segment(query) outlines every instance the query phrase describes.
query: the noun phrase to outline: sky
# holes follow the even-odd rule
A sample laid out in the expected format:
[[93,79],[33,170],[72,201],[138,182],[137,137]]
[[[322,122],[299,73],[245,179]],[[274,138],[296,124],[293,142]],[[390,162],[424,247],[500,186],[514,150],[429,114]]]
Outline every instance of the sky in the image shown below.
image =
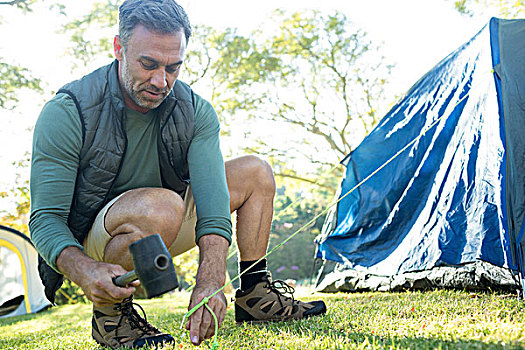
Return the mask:
[[[337,10],[344,13],[349,19],[367,32],[369,39],[382,46],[383,53],[395,67],[389,79],[395,94],[400,95],[442,59],[478,32],[489,21],[489,16],[468,17],[460,15],[453,7],[454,0],[277,0],[256,1],[235,0],[179,0],[180,4],[185,8],[192,24],[203,24],[220,29],[231,27],[238,28],[239,32],[246,35],[258,28],[265,28],[264,24],[276,9],[292,10],[313,9],[330,12]],[[46,82],[48,91],[54,91],[67,82],[80,77],[82,70],[71,71],[70,63],[64,55],[68,37],[57,33],[61,23],[88,12],[94,0],[73,1],[74,6],[69,7],[69,18],[58,15],[57,11],[49,11],[47,3],[36,6],[33,12],[26,15],[8,6],[0,6],[2,21],[0,25],[0,58],[11,64],[19,64],[32,70],[33,74]],[[0,111],[2,126],[0,132],[0,192],[13,187],[17,170],[12,164],[31,150],[32,127],[44,102],[44,97],[29,93],[21,93],[22,102],[14,111]],[[101,58],[101,64],[108,62],[107,58]],[[6,205],[0,204],[0,211]]]

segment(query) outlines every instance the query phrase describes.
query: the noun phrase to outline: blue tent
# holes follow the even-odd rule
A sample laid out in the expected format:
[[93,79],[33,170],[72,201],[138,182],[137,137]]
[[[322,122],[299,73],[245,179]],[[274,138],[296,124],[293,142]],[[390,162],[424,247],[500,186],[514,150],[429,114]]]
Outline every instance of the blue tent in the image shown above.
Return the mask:
[[328,291],[383,290],[447,287],[518,289],[517,271],[523,276],[524,261],[525,165],[525,20],[502,20],[494,18],[478,34],[444,59],[418,81],[367,137],[344,161],[347,168],[341,187],[337,207],[328,215],[322,235],[316,239],[318,245],[316,257],[322,261],[317,280],[318,290]]

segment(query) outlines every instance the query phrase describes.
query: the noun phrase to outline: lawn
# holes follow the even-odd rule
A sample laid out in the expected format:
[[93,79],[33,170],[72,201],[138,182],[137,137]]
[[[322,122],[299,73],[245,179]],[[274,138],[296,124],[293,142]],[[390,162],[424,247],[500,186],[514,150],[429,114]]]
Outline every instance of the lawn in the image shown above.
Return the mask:
[[[259,325],[236,325],[234,321],[233,304],[230,303],[225,323],[219,332],[219,349],[525,349],[525,323],[524,304],[516,296],[481,292],[475,293],[442,290],[429,292],[330,294],[318,294],[310,295],[303,290],[302,299],[324,299],[329,309],[325,316],[302,321]],[[29,315],[0,320],[0,349],[97,349],[101,348],[91,339],[90,332],[91,305],[78,304],[56,307],[36,315]],[[188,333],[179,327],[187,306],[188,294],[176,293],[155,299],[139,301],[147,312],[148,320],[159,328],[170,333],[177,339],[177,343],[164,349],[195,349],[189,342]],[[202,344],[199,348],[208,349],[208,345]]]

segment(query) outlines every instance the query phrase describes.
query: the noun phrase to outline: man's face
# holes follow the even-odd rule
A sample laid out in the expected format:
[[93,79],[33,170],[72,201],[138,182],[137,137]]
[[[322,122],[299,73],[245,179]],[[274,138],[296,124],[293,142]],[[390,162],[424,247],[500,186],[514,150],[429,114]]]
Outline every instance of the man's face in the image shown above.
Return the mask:
[[175,32],[171,34],[160,34],[149,30],[139,24],[134,30],[124,50],[119,37],[115,37],[114,46],[116,58],[119,62],[119,78],[126,105],[132,109],[144,113],[158,107],[170,92],[179,74],[183,60],[186,46],[186,40],[183,31]]

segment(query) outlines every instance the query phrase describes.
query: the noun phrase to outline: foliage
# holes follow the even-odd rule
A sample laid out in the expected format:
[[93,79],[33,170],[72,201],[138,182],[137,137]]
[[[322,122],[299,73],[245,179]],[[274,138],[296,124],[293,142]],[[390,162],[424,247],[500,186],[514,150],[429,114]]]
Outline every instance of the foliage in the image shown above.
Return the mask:
[[[29,207],[29,182],[26,180],[24,183],[18,186],[11,190],[11,194],[16,202],[16,206],[14,212],[4,213],[2,217],[0,217],[0,224],[10,227],[24,233],[28,234],[27,223],[28,223]],[[2,192],[4,193],[0,193],[0,198],[4,198],[10,195],[6,192]]]
[[189,286],[194,285],[198,267],[198,249],[194,248],[178,256],[174,257],[173,261],[179,282],[179,289],[187,289]]
[[27,226],[29,218],[30,205],[29,182],[21,173],[26,169],[30,162],[29,154],[25,156],[27,157],[13,164],[22,172],[17,173],[15,183],[12,189],[6,192],[0,192],[0,198],[10,198],[12,202],[16,203],[13,211],[6,212],[4,211],[0,211],[0,224],[10,227],[24,233],[28,234],[28,228]]
[[521,0],[454,0],[455,8],[461,13],[467,15],[472,16],[476,13],[486,10],[491,11],[491,15],[499,17],[511,19],[514,18],[522,18],[525,14],[525,1]]
[[304,280],[310,278],[312,274],[312,266],[315,249],[313,241],[316,236],[320,234],[323,223],[324,216],[319,216],[313,223],[307,224],[325,209],[328,204],[328,198],[315,198],[304,199],[301,197],[309,194],[303,193],[296,193],[296,198],[292,198],[288,196],[279,196],[277,200],[277,213],[272,224],[272,231],[269,249],[270,250],[279,245],[292,235],[294,236],[277,249],[268,258],[268,267],[275,279],[285,279]]
[[[307,295],[306,291],[295,296],[303,300],[324,300],[329,308],[326,315],[301,321],[260,324],[235,325],[233,305],[229,305],[226,317],[218,337],[220,349],[425,349],[523,349],[525,345],[525,316],[523,303],[514,295],[504,295],[485,292],[468,293],[461,291],[438,290],[429,292],[371,293]],[[0,349],[94,349],[99,348],[91,337],[91,306],[83,304],[54,307],[40,314],[26,315],[0,320]],[[151,323],[174,336],[176,343],[163,349],[196,349],[189,341],[188,332],[179,326],[187,309],[189,293],[176,293],[155,299],[140,301]]]
[[[237,105],[230,103],[233,96],[239,92],[231,90],[231,85],[228,79],[232,71],[239,69],[247,69],[242,66],[241,62],[246,61],[253,43],[251,39],[238,34],[236,29],[228,28],[221,32],[206,26],[195,26],[193,37],[190,40],[190,46],[187,53],[185,67],[181,78],[191,85],[195,85],[204,90],[210,90],[211,101],[220,116],[224,117],[233,113],[238,107]],[[250,57],[250,64],[254,64],[260,61],[260,57]],[[232,121],[226,119],[222,120],[227,124]],[[246,108],[250,108],[247,104]]]
[[[118,16],[118,8],[121,2],[120,0],[109,0],[94,3],[91,12],[78,19],[72,21],[63,26],[62,32],[70,34],[70,44],[67,50],[67,54],[73,58],[75,63],[74,68],[78,67],[79,63],[85,66],[92,62],[94,58],[98,56],[112,58],[112,44],[110,33],[116,33],[116,27]],[[92,32],[99,34],[93,36]]]
[[[238,34],[236,30],[230,28],[221,33],[209,27],[197,27],[187,57],[182,79],[199,88],[211,91],[211,101],[222,119],[224,134],[232,144],[237,142],[244,152],[259,154],[271,162],[277,176],[313,183],[330,188],[333,194],[336,187],[312,177],[320,168],[325,172],[351,151],[378,121],[378,109],[388,101],[384,91],[387,76],[392,68],[379,53],[379,48],[366,39],[366,34],[357,28],[341,13],[326,15],[316,11],[288,15],[278,11],[275,20],[281,24],[278,31],[258,31],[247,37]],[[299,158],[306,159],[307,166],[297,169],[292,161]],[[235,132],[237,125],[243,125],[241,134]],[[269,130],[270,134],[260,132],[264,129]],[[278,132],[286,129],[286,135]]]
[[[29,70],[18,65],[14,65],[3,62],[0,62],[0,108],[7,109],[13,109],[19,101],[18,96],[19,90],[25,88],[31,89],[38,92],[42,92],[41,80],[32,76],[31,72]],[[0,60],[2,60],[1,56]]]
[[314,169],[319,165],[332,165],[348,154],[379,120],[378,110],[386,101],[385,91],[386,79],[391,69],[377,47],[366,38],[366,33],[353,25],[342,13],[336,12],[330,15],[315,11],[306,12],[289,14],[277,11],[275,19],[280,25],[277,31],[262,31],[254,33],[249,39],[241,40],[237,37],[226,39],[230,53],[217,58],[223,69],[212,79],[223,82],[226,93],[222,96],[231,116],[236,120],[243,115],[260,120],[271,121],[271,133],[275,134],[281,126],[287,130],[286,141],[279,137],[264,136],[268,143],[257,136],[260,127],[248,135],[257,140],[256,145],[244,147],[249,151],[274,156],[284,162],[296,155],[305,157]]
[[0,5],[6,5],[13,6],[17,7],[17,8],[27,12],[32,10],[31,6],[36,2],[39,0],[7,0],[5,1],[0,1]]
[[[38,92],[42,92],[41,80],[33,76],[29,70],[18,65],[6,63],[2,57],[0,57],[0,109],[13,109],[19,101],[18,96],[19,89],[26,88],[31,89]],[[0,5],[4,5],[13,6],[25,12],[32,11],[32,5],[38,0],[13,0],[11,1],[0,1]]]
[[70,304],[85,303],[89,303],[89,301],[80,287],[73,282],[66,278],[64,278],[63,284],[56,294],[55,303],[58,305]]

